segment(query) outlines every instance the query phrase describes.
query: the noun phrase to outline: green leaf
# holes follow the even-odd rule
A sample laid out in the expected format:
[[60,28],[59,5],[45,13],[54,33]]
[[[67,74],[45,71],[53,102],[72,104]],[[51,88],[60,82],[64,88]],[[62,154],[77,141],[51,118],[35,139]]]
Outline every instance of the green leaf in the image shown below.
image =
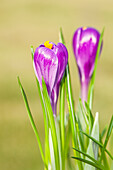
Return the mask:
[[90,168],[90,170],[91,170],[91,166],[92,166],[100,170],[104,170],[104,167],[101,165],[94,163],[93,162],[82,158],[76,157],[72,157],[72,158],[80,161],[85,163],[89,165],[91,165]]
[[81,123],[83,122],[80,122],[80,119],[78,119],[78,128],[79,126],[78,130],[79,129],[78,132],[79,135],[78,140],[80,141],[80,145],[79,149],[82,149],[80,150],[85,151],[85,139],[83,134],[81,133],[79,133],[79,130],[83,130],[82,127]]
[[[99,146],[97,144],[90,140],[89,143],[87,150],[87,154],[96,159],[97,161],[98,157],[98,151],[99,147],[98,149]],[[92,130],[91,135],[94,139],[95,138],[98,142],[99,140],[99,128],[98,117],[98,113],[96,113],[95,119]],[[90,169],[89,165],[86,164],[84,168],[84,170],[86,170]],[[92,169],[94,169],[93,167]]]
[[62,28],[60,28],[59,37],[59,41],[65,45],[65,42],[62,30]]
[[[80,132],[89,138],[94,142],[100,146],[102,149],[103,147],[102,143],[101,143],[91,136],[82,131],[80,131]],[[112,160],[113,160],[113,157],[112,156],[106,148],[105,151],[108,155],[109,155]]]
[[[58,140],[58,151],[59,151],[59,159],[60,161],[59,161],[60,162],[60,170],[63,170],[64,169],[65,170],[65,153],[63,153],[63,151],[62,151],[62,146],[61,143],[62,141],[61,141],[61,129],[60,128],[59,122],[58,119],[55,120],[55,125],[56,125],[56,134],[57,134],[57,140]],[[63,153],[63,154],[62,154]]]
[[27,97],[24,90],[19,78],[18,76],[18,83],[20,87],[21,91],[25,104],[28,114],[30,121],[31,124],[33,129],[36,136],[36,137],[39,147],[42,158],[43,161],[46,167],[47,169],[47,166],[45,160],[44,155],[41,143],[37,129],[34,121],[32,116],[28,102]]
[[94,123],[94,118],[88,104],[85,102],[85,107],[88,115],[90,127],[90,131],[91,131]]
[[87,157],[97,164],[101,165],[99,164],[100,163],[88,154],[86,154],[86,153],[75,148],[73,148],[73,149]]
[[101,140],[102,140],[107,130],[107,126],[105,126],[105,127],[100,135]]
[[55,160],[56,170],[59,169],[60,169],[60,162],[59,157],[58,142],[57,135],[56,133],[55,120],[53,116],[53,113],[50,101],[50,98],[49,98],[47,90],[46,85],[43,78],[42,79],[42,85],[43,91],[42,89],[43,93],[45,104],[46,109],[48,118],[49,120],[49,122],[51,133],[53,145],[54,153]]
[[95,78],[97,67],[99,56],[102,43],[102,41],[104,33],[104,29],[103,27],[102,33],[101,33],[99,41],[96,55],[95,62],[94,71],[92,76],[91,81],[89,88],[88,95],[88,100],[89,108],[92,109],[93,94],[94,88],[94,84]]
[[[43,111],[44,122],[45,130],[45,157],[47,165],[49,160],[50,162],[50,157],[49,142],[49,133],[48,120],[47,113],[44,100],[41,88],[40,87],[37,77],[35,76],[38,89],[38,91],[41,103]],[[34,51],[33,46],[31,46],[31,49],[32,61],[34,57]]]
[[65,105],[65,73],[61,82],[60,89],[60,122],[61,136],[61,142],[62,150],[61,148],[62,160],[62,165],[65,170],[65,152],[64,154],[65,150],[64,148],[65,146],[65,121],[64,123],[65,119],[65,115],[64,111]]
[[[72,132],[74,139],[75,137],[74,138],[76,131],[76,122],[75,124],[76,120],[74,109],[74,104],[72,94],[71,82],[70,77],[69,66],[67,63],[66,70],[66,92],[68,105],[71,122]],[[60,40],[64,45],[65,43],[63,35],[61,27],[60,30]],[[74,141],[76,140],[75,138]]]
[[[105,153],[104,151],[103,156],[103,164],[107,170],[111,169],[109,167],[109,165],[106,154]],[[100,154],[102,152],[102,148],[100,146]],[[100,139],[100,141],[103,145],[102,141],[101,136]]]
[[66,70],[66,92],[68,105],[70,117],[72,132],[73,137],[74,141],[76,147],[77,143],[76,145],[76,135],[75,135],[77,131],[76,130],[76,125],[77,121],[76,120],[74,108],[74,104],[72,94],[71,82],[70,77],[69,69],[69,65],[67,63]]
[[31,46],[31,49],[32,61],[34,57],[34,51],[33,46]]
[[113,160],[111,164],[110,170],[113,170]]
[[69,144],[70,146],[69,141],[70,143],[71,130],[70,120],[68,120],[68,124],[66,133],[65,146],[65,155],[68,156]]
[[[54,165],[56,165],[55,160],[54,147],[54,146],[51,133],[51,129],[49,129],[49,140],[48,138],[49,142],[50,153],[51,161],[51,166],[50,164],[51,167],[51,169],[56,170],[56,166]],[[47,169],[50,169],[50,166],[49,168]]]
[[111,134],[113,127],[113,116],[112,116],[109,126],[106,137],[103,147],[102,152],[100,158],[100,163],[102,160],[104,151],[105,151],[107,144]]
[[[79,136],[77,134],[78,129],[77,131],[78,127],[79,129],[75,114],[74,107],[73,97],[72,94],[71,81],[69,69],[69,64],[67,64],[66,69],[65,73],[66,71],[66,95],[69,111],[71,125],[71,129],[74,143],[75,147],[78,147],[80,143],[79,143],[77,139]],[[62,29],[60,29],[60,38],[61,42],[65,45],[64,37],[63,36]],[[82,164],[80,164],[82,163],[78,164],[80,168],[82,168]]]
[[[87,112],[86,112],[82,103],[82,101],[83,100],[79,99],[79,103],[82,115],[81,114],[80,113],[79,111],[78,116],[80,114],[80,119],[81,121],[80,122],[83,124],[83,121],[86,121],[85,122],[86,127],[89,127],[89,123],[87,117]],[[82,116],[83,116],[84,120],[82,119],[82,121],[81,119]]]

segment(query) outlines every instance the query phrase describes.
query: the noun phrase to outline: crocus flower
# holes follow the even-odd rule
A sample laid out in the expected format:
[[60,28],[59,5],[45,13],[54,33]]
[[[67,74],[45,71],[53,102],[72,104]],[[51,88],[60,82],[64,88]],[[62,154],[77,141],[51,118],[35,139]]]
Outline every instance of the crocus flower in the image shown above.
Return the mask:
[[58,43],[56,46],[53,42],[46,41],[45,43],[40,45],[36,50],[34,54],[34,58],[33,62],[35,73],[41,87],[42,89],[42,77],[43,77],[46,84],[48,93],[49,95],[52,108],[54,116],[56,115],[56,107],[58,96],[60,83],[62,78],[67,64],[68,58],[68,53],[66,48],[62,43]]
[[80,77],[81,87],[81,94],[82,102],[87,101],[88,89],[89,84],[91,77],[93,73],[95,60],[97,50],[100,36],[100,34],[96,29],[88,27],[81,27],[83,28],[78,28],[75,32],[73,38],[73,49],[76,60],[76,61],[78,68]]

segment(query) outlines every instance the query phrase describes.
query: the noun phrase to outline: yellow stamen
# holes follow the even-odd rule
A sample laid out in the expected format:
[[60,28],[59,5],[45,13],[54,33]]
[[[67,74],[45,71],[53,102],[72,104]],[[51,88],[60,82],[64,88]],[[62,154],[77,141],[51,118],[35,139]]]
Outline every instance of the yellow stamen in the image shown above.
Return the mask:
[[44,44],[45,47],[51,49],[52,49],[53,45],[54,44],[49,43],[49,41],[46,41]]
[[86,30],[87,28],[88,27],[83,27],[82,30]]

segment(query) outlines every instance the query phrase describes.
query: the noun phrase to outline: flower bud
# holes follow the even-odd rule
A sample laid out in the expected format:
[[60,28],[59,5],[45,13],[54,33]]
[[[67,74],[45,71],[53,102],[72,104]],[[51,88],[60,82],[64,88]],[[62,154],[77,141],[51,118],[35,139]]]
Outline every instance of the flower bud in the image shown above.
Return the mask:
[[89,83],[94,70],[95,59],[97,51],[100,35],[100,34],[96,29],[88,27],[81,27],[83,28],[78,28],[75,32],[73,38],[73,49],[75,57],[79,72],[81,87],[81,97],[83,102],[86,101],[87,101],[88,89]]
[[43,44],[42,44],[35,50],[33,63],[36,76],[38,80],[41,87],[42,89],[42,77],[43,77],[46,84],[47,89],[51,104],[54,116],[56,115],[56,107],[59,91],[60,83],[62,78],[67,64],[68,58],[68,53],[66,47],[61,43],[59,43],[56,45],[52,42],[47,41]]

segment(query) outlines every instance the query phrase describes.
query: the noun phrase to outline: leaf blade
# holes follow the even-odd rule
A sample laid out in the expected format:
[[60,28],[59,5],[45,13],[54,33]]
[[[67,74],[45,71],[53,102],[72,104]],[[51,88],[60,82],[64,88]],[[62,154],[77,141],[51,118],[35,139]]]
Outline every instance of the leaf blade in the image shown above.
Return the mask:
[[97,50],[95,61],[94,69],[90,84],[88,94],[88,100],[89,108],[92,109],[93,94],[94,88],[94,84],[95,78],[97,67],[99,55],[102,43],[102,41],[104,33],[104,27],[100,36]]
[[56,131],[55,123],[53,115],[53,113],[50,101],[47,90],[45,82],[43,78],[42,79],[42,90],[44,98],[46,108],[49,121],[50,129],[51,129],[51,133],[53,144],[55,159],[56,166],[56,170],[59,169],[60,169],[60,167],[59,160],[60,162],[59,157],[58,142]]
[[101,166],[95,163],[93,163],[93,162],[82,158],[76,157],[72,157],[72,158],[80,161],[92,166],[101,170],[104,170],[104,168],[101,164]]
[[37,129],[34,121],[32,116],[28,102],[27,97],[24,90],[20,80],[19,77],[17,77],[19,86],[21,90],[21,91],[25,104],[28,114],[32,127],[36,137],[39,147],[42,158],[43,161],[46,167],[48,166],[46,165],[43,151],[41,143]]
[[106,137],[103,147],[102,152],[100,158],[100,162],[101,162],[103,157],[104,151],[105,150],[109,139],[113,128],[113,116],[112,116],[109,126]]
[[[49,143],[49,133],[48,120],[47,113],[44,100],[41,88],[39,84],[39,82],[36,76],[35,77],[37,86],[40,99],[42,107],[44,120],[45,134],[45,155],[46,163],[48,163],[48,159],[50,162],[50,158]],[[31,46],[31,49],[32,61],[34,57],[34,50],[33,46]]]
[[[101,147],[103,148],[103,145],[95,139],[89,135],[84,132],[80,130],[80,132],[89,138]],[[109,155],[112,160],[113,160],[113,156],[111,155],[107,149],[105,149],[105,152]]]

